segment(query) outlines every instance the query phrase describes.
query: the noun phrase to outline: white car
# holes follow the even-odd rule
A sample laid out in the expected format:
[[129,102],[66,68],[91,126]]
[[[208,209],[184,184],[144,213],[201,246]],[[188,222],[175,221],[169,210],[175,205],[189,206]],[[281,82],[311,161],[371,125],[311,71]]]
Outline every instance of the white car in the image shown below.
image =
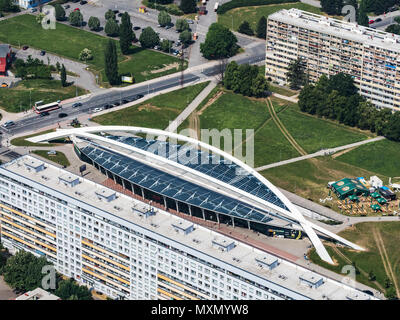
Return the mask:
[[102,108],[96,107],[98,108],[94,108],[93,111],[94,112],[99,112],[103,110],[103,108]]

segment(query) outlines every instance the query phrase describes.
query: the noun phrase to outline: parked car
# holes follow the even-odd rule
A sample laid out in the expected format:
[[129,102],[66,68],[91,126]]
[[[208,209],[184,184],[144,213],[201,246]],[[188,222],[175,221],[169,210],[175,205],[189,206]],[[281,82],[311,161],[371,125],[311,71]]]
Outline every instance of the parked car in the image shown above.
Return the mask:
[[140,26],[136,26],[132,28],[134,29],[132,30],[136,30],[134,31],[139,30],[142,28]]
[[380,22],[383,20],[381,18],[377,18],[375,21],[375,23]]
[[45,50],[41,50],[40,55],[43,56],[47,53],[46,52]]
[[51,150],[46,153],[49,155],[55,155],[58,153],[54,150]]
[[119,10],[114,10],[112,11],[116,14],[119,13]]
[[139,95],[136,95],[136,99],[139,99],[144,97],[145,96],[141,94],[137,94]]
[[5,128],[6,128],[10,127],[16,124],[12,121],[8,121],[4,123],[3,126]]
[[30,47],[26,45],[21,48],[24,50],[26,50]]
[[389,12],[393,12],[398,10],[398,8],[397,7],[393,7],[389,9]]
[[194,24],[194,21],[190,19],[188,19],[186,20],[188,24]]
[[1,85],[1,87],[5,88],[8,87],[8,84],[3,82]]
[[37,12],[37,9],[36,8],[32,8],[30,12],[33,13]]
[[112,107],[110,104],[107,104],[103,106],[104,109],[108,109]]
[[123,99],[122,102],[122,104],[125,104],[131,102],[129,100],[125,99]]
[[112,105],[117,106],[121,105],[120,104],[120,102],[116,102]]
[[48,116],[50,113],[46,111],[42,112],[38,115],[40,115],[40,117]]
[[71,106],[74,108],[82,106],[82,103],[78,102],[79,103],[75,103]]
[[70,8],[70,4],[69,6],[68,4],[64,6],[64,9],[69,9]]
[[99,112],[103,110],[103,108],[99,107],[95,108],[94,107],[93,112]]
[[83,5],[87,3],[87,1],[83,0],[81,0],[80,3],[80,5]]
[[80,11],[80,9],[78,8],[76,8],[72,11]]
[[118,17],[122,17],[123,13],[118,13]]
[[373,24],[375,21],[374,20],[370,20],[369,23],[369,24]]
[[170,25],[168,25],[164,27],[166,28],[164,29],[169,29],[173,26]]
[[59,113],[58,116],[59,118],[63,118],[68,116],[68,114],[64,113]]

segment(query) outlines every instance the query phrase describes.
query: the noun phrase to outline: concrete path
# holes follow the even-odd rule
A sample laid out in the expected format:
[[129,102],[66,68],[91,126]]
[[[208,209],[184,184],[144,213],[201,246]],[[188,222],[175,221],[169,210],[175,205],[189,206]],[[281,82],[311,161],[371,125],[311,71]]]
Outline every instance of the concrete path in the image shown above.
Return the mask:
[[321,6],[320,1],[316,0],[300,0],[300,2],[316,7],[321,8]]
[[378,137],[373,138],[346,145],[328,149],[323,149],[317,152],[303,156],[298,157],[270,164],[256,168],[254,169],[257,171],[261,171],[275,167],[276,167],[308,159],[320,156],[324,156],[331,155],[339,151],[340,151],[351,148],[356,147],[369,143],[374,142],[385,139],[386,138],[382,136],[378,136]]
[[12,290],[5,282],[2,276],[0,276],[0,300],[14,300],[17,296]]
[[216,86],[218,84],[214,81],[211,81],[197,96],[178,116],[175,120],[173,120],[165,130],[165,131],[172,132],[176,132],[176,131],[182,122],[193,112],[208,95]]

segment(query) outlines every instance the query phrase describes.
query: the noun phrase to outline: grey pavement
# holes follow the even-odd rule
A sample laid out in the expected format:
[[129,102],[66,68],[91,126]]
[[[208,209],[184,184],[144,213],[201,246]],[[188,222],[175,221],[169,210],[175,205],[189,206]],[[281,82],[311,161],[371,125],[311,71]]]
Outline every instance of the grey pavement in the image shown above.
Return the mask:
[[16,298],[17,296],[12,290],[4,281],[4,280],[2,276],[0,276],[0,300],[12,300]]
[[298,157],[289,159],[274,163],[255,168],[256,171],[261,171],[280,166],[300,161],[316,157],[323,156],[331,155],[339,151],[345,150],[351,148],[360,146],[368,143],[375,142],[380,140],[385,139],[385,137],[379,136],[374,138],[373,138],[346,145],[328,149],[323,149],[317,152],[303,156]]
[[320,1],[316,0],[300,0],[300,2],[311,5],[311,6],[315,6],[316,7],[321,8],[321,6]]
[[40,50],[29,48],[26,50],[21,49],[16,51],[16,58],[26,60],[30,54],[33,58],[37,58],[47,64],[49,63],[55,66],[58,61],[61,65],[64,64],[67,71],[70,71],[80,76],[78,77],[71,77],[69,78],[75,82],[73,83],[91,92],[97,92],[105,90],[97,85],[95,76],[91,72],[85,69],[89,66],[88,65],[62,57],[46,52],[47,53],[43,56],[40,55]]
[[181,123],[193,112],[208,95],[216,86],[218,84],[214,81],[211,81],[196,97],[178,116],[175,120],[173,120],[165,130],[165,131],[172,132],[176,132],[176,131]]

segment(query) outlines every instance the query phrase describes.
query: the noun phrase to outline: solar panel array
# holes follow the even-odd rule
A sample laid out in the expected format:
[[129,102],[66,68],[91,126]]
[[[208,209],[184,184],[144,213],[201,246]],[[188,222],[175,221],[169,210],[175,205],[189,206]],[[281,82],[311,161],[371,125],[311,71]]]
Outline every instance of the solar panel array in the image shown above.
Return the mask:
[[246,172],[238,165],[226,159],[222,159],[217,155],[213,155],[206,151],[199,150],[193,146],[185,146],[157,140],[149,140],[139,137],[115,136],[107,136],[109,138],[152,153],[176,162],[220,180],[228,184],[269,202],[286,210],[288,209],[278,196],[256,177],[248,172]]
[[157,193],[201,208],[231,216],[265,223],[272,220],[267,213],[261,212],[254,207],[240,201],[205,188],[147,165],[141,162],[112,151],[103,149],[100,145],[92,143],[80,149],[81,152],[98,164],[113,173],[137,185]]

